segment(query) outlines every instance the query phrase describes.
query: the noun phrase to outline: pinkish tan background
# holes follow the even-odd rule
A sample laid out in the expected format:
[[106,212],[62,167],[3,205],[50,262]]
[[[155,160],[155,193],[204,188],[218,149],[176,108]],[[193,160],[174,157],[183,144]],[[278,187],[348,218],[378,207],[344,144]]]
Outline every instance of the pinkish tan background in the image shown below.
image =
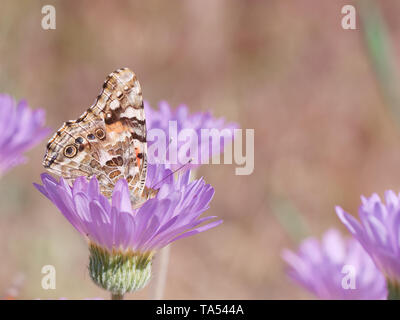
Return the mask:
[[[202,167],[199,172],[217,191],[207,214],[221,216],[225,222],[217,228],[172,244],[165,295],[166,299],[307,299],[313,297],[287,279],[280,253],[284,247],[295,248],[297,239],[306,234],[319,235],[333,225],[345,232],[334,212],[334,205],[339,204],[351,212],[356,212],[361,194],[382,193],[386,189],[400,190],[400,132],[390,108],[386,104],[363,37],[361,21],[357,20],[357,30],[341,29],[342,6],[356,1],[282,0],[124,1],[22,1],[2,0],[0,12],[0,90],[19,98],[26,98],[32,107],[46,109],[48,126],[55,130],[66,120],[75,119],[93,103],[107,74],[120,67],[130,67],[137,75],[142,85],[144,97],[154,106],[162,99],[174,106],[185,102],[192,111],[212,110],[215,116],[224,116],[227,120],[239,122],[241,127],[255,129],[255,172],[249,176],[235,176],[233,165],[211,165]],[[86,243],[52,204],[33,188],[32,182],[38,182],[43,169],[41,163],[47,139],[27,154],[30,162],[9,172],[0,182],[0,298],[23,274],[25,279],[20,286],[17,299],[80,298],[103,297],[108,299],[108,294],[94,285],[87,274],[88,252]],[[385,22],[396,68],[400,57],[400,2],[395,0],[377,1]],[[48,264],[55,265],[57,273],[57,289],[45,291],[41,286],[41,267]],[[41,27],[41,7],[47,4],[56,5],[57,29],[45,31]],[[150,288],[126,298],[149,299]]]

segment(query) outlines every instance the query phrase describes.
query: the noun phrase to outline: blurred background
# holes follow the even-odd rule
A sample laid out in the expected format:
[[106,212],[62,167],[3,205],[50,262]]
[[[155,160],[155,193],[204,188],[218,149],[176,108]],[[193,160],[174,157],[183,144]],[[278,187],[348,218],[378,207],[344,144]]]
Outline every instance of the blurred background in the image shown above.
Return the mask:
[[[308,235],[320,236],[327,228],[338,227],[346,234],[333,209],[338,205],[355,214],[360,201],[359,196],[391,189],[400,190],[400,159],[397,93],[397,73],[400,50],[400,2],[395,0],[376,1],[262,0],[142,1],[22,1],[2,0],[0,7],[0,91],[11,94],[17,99],[26,98],[33,108],[43,107],[47,114],[47,125],[56,131],[65,120],[75,119],[93,103],[106,76],[117,68],[128,67],[135,71],[141,83],[145,99],[155,108],[161,99],[175,106],[186,103],[192,111],[211,110],[215,116],[239,123],[241,127],[255,129],[255,170],[251,176],[235,176],[234,165],[210,165],[201,167],[198,173],[214,186],[216,193],[207,214],[221,216],[225,222],[217,228],[172,244],[165,299],[305,299],[313,298],[286,277],[280,255],[283,248],[295,248],[299,240]],[[29,162],[8,172],[0,181],[0,296],[4,296],[15,283],[19,286],[18,299],[40,299],[110,297],[92,283],[87,272],[88,252],[86,243],[54,206],[32,186],[44,169],[41,164],[47,138],[28,154]],[[342,7],[347,4],[356,5],[357,30],[344,30],[341,25]],[[41,268],[45,265],[55,265],[57,273],[56,290],[43,290]],[[41,8],[48,3],[56,7],[56,30],[43,30]],[[147,299],[150,293],[148,288],[126,298]]]

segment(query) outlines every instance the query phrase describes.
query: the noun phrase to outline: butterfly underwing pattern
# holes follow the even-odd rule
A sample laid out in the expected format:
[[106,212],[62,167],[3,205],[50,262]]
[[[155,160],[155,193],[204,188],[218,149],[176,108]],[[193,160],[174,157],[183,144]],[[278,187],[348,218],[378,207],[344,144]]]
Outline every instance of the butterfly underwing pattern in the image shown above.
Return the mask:
[[131,193],[132,205],[137,206],[144,201],[155,195],[157,191],[146,187],[147,157],[146,124],[141,87],[134,73],[129,68],[122,68],[113,72],[106,78],[101,92],[93,105],[76,120],[68,121],[58,130],[48,142],[45,156],[43,162],[44,167],[51,172],[72,181],[79,176],[86,176],[88,179],[95,175],[99,183],[101,192],[107,197],[111,197],[115,183],[123,177],[127,180]]

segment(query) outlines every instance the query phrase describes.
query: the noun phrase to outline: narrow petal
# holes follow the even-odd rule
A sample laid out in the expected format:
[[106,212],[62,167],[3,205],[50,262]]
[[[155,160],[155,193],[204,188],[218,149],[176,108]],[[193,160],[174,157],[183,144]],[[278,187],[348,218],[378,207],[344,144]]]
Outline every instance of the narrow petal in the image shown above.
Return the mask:
[[167,244],[186,237],[191,236],[210,229],[215,227],[219,225],[224,221],[222,220],[219,220],[215,221],[205,225],[192,230],[178,236],[169,241]]
[[112,206],[117,208],[118,210],[127,212],[131,212],[132,208],[130,198],[130,193],[127,181],[125,179],[121,179],[119,180],[118,180],[113,191]]

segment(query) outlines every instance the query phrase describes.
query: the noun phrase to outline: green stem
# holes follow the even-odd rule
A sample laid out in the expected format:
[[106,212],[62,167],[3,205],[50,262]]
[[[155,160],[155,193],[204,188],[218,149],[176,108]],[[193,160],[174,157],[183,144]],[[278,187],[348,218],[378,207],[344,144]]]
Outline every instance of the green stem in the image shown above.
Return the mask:
[[388,293],[388,300],[400,300],[400,284],[396,282],[392,282],[389,280],[387,281]]
[[400,122],[400,112],[399,108],[400,96],[398,91],[399,85],[399,78],[391,41],[390,36],[387,30],[387,26],[383,17],[380,11],[379,5],[372,0],[364,0],[357,2],[360,8],[359,12],[362,23],[361,31],[363,32],[365,42],[368,55],[379,85],[382,94],[387,106],[394,116],[396,121]]
[[111,296],[111,300],[122,300],[124,299],[124,295],[120,294],[116,294],[112,293]]
[[301,213],[291,201],[287,198],[283,196],[275,196],[270,199],[271,201],[274,216],[275,216],[278,222],[291,238],[292,238],[293,242],[298,243],[311,234],[306,220]]

